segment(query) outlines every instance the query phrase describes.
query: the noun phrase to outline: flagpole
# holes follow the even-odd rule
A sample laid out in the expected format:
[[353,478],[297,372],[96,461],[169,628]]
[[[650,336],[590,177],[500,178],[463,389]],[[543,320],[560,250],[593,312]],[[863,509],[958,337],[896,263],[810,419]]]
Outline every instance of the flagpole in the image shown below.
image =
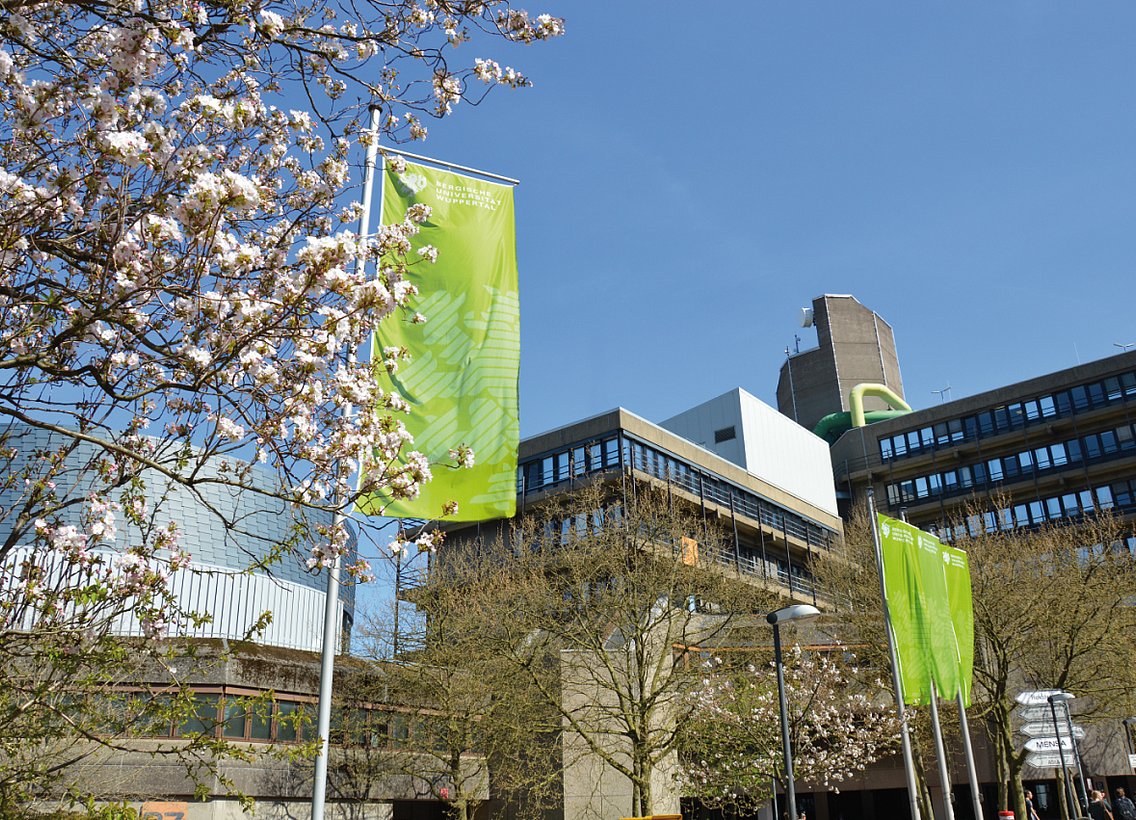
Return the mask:
[[[335,654],[342,627],[337,618],[340,582],[341,557],[336,553],[328,573],[325,599],[317,725],[317,734],[320,744],[314,772],[311,815],[312,820],[323,820],[324,816],[328,762],[332,688]],[[369,234],[372,194],[378,149],[380,107],[372,104],[371,109],[371,140],[367,147],[364,177],[364,185],[359,232],[360,250],[355,264],[365,270],[365,256],[361,246]],[[344,524],[345,514],[341,511],[336,513],[334,523],[336,531]],[[344,418],[350,418],[354,413],[352,404],[345,404],[343,412]],[[354,366],[356,357],[352,354],[349,361]]]
[[959,712],[960,728],[968,773],[969,778],[973,812],[976,819],[982,817],[981,797],[977,772],[966,713],[965,700],[961,684],[957,696],[957,703]]
[[893,685],[901,731],[901,742],[909,800],[911,820],[921,820],[909,728],[904,702],[903,688],[895,641],[886,594],[883,559],[874,499],[874,491],[870,486],[867,491],[868,510],[877,567],[885,629],[892,671]]
[[[937,759],[944,810],[945,820],[954,820],[954,814],[951,793],[950,777],[943,740],[937,700],[938,694],[933,674],[930,681],[930,696],[929,700],[933,742],[935,746]],[[900,508],[900,520],[907,523],[906,508]],[[956,660],[958,654],[957,643],[956,639]],[[977,815],[976,820],[981,816]]]
[[932,725],[932,732],[937,754],[944,810],[945,820],[954,820],[949,769],[947,763],[940,722],[937,702],[938,694],[933,678],[930,683],[930,710]]

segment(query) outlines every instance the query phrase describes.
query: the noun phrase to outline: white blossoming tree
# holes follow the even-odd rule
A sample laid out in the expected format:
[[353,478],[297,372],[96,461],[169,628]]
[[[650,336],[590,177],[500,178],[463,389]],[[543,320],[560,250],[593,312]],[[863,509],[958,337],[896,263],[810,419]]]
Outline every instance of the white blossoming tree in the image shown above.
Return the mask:
[[[421,207],[360,243],[351,168],[367,142],[425,138],[424,122],[497,85],[527,85],[524,75],[472,52],[494,39],[528,44],[561,34],[562,21],[517,10],[498,0],[368,0],[349,2],[182,0],[3,0],[0,22],[0,523],[0,676],[0,802],[9,807],[42,790],[68,761],[29,759],[36,740],[67,732],[100,741],[99,727],[75,715],[76,689],[103,686],[122,670],[122,646],[108,639],[109,624],[129,610],[148,638],[130,651],[143,655],[172,628],[192,617],[168,593],[168,574],[186,563],[179,522],[163,512],[155,478],[193,494],[208,508],[204,488],[222,485],[289,508],[295,537],[274,547],[278,555],[304,548],[309,568],[325,566],[346,550],[347,534],[327,514],[348,507],[359,492],[413,496],[431,471],[404,431],[401,398],[378,390],[356,354],[377,322],[411,320],[415,292],[405,275],[409,264],[430,264],[431,256],[408,258],[409,238],[429,213]],[[363,132],[368,106],[379,106],[380,135]],[[215,508],[228,529],[243,526]],[[366,457],[363,486],[352,478]],[[355,563],[347,571],[364,577],[366,564]]]
[[[785,784],[776,674],[772,664],[749,664],[739,669],[718,661],[707,665],[701,685],[690,695],[696,706],[682,728],[680,740],[685,791],[708,805],[746,812],[770,798],[773,781]],[[796,782],[831,788],[898,748],[899,724],[893,709],[857,686],[854,660],[837,647],[825,652],[804,652],[796,645],[785,656],[785,684]]]

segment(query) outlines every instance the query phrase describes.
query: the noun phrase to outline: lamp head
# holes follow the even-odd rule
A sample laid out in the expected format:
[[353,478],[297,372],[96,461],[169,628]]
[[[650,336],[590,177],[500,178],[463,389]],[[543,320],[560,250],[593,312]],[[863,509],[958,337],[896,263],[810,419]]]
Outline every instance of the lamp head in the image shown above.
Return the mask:
[[1067,692],[1059,692],[1047,697],[1048,703],[1064,703],[1076,698],[1075,696]]
[[798,604],[785,607],[769,613],[766,615],[768,623],[775,625],[791,621],[801,621],[811,619],[820,615],[820,611],[816,607],[806,604]]

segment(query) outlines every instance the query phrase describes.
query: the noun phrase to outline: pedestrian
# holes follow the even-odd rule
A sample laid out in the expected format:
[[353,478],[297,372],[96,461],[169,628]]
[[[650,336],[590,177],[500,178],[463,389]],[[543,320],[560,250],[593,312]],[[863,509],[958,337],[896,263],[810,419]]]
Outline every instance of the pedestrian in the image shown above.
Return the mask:
[[1118,820],[1136,820],[1136,806],[1131,799],[1127,797],[1124,787],[1115,789],[1115,798],[1113,802],[1114,814]]
[[1026,789],[1024,792],[1026,812],[1026,820],[1040,820],[1040,818],[1034,804],[1032,791]]
[[1092,820],[1115,820],[1111,806],[1105,798],[1104,792],[1097,790],[1090,792],[1091,801],[1089,805],[1089,813]]

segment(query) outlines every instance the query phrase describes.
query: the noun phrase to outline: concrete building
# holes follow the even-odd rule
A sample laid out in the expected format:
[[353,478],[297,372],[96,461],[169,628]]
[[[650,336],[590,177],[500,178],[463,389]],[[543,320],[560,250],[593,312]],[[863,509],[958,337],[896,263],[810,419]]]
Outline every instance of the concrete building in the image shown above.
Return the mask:
[[[786,595],[811,600],[816,596],[808,563],[813,552],[830,549],[843,530],[829,482],[832,467],[825,461],[823,442],[742,391],[733,391],[657,426],[622,408],[523,440],[520,445],[518,467],[518,510],[523,511],[547,498],[571,491],[578,481],[598,476],[619,477],[665,486],[702,514],[725,523],[733,536],[730,552],[715,559],[743,574],[781,588]],[[713,446],[734,448],[729,459],[672,431],[680,429],[713,437],[718,423],[733,430],[733,437]],[[814,470],[798,471],[780,460],[762,458],[779,447],[806,461]],[[478,526],[482,532],[501,523],[487,522]],[[459,529],[450,537],[463,537]]]
[[[611,483],[625,499],[647,485],[664,489],[675,504],[684,504],[695,520],[714,521],[727,536],[722,549],[709,552],[706,543],[697,543],[697,561],[724,571],[729,578],[764,587],[776,595],[798,603],[817,601],[810,563],[819,552],[830,550],[842,536],[826,443],[742,390],[734,390],[657,425],[621,408],[529,438],[520,443],[517,483],[519,515],[539,514],[542,508],[598,481]],[[631,802],[631,783],[595,754],[570,730],[563,736],[563,820],[590,820],[628,815]],[[600,713],[611,691],[596,691],[586,670],[598,662],[578,652],[563,651],[560,666],[565,708]],[[510,523],[492,521],[449,527],[443,552],[471,540],[494,538]],[[698,630],[684,610],[681,640],[664,628],[649,637],[660,654],[673,653],[677,644],[699,643]],[[661,805],[677,813],[680,799],[668,770],[676,763],[660,763],[653,792]],[[606,668],[617,667],[625,649],[618,634],[612,634]],[[693,531],[691,544],[702,537]],[[765,622],[755,628],[764,635]]]
[[[903,509],[912,523],[949,541],[958,532],[1028,527],[1075,518],[1098,509],[1111,509],[1131,519],[1136,510],[1136,351],[1124,353],[1023,381],[845,432],[831,448],[834,475],[842,507],[860,501],[870,485],[880,510],[895,517]],[[964,509],[977,500],[984,510],[968,516]]]
[[[777,402],[779,411],[811,431],[821,418],[831,413],[849,411],[848,397],[852,388],[861,383],[883,384],[903,399],[903,386],[892,327],[878,315],[849,295],[826,294],[813,300],[811,308],[802,309],[802,326],[816,328],[818,347],[790,353],[781,368],[777,389]],[[882,409],[886,406],[878,399],[868,398],[865,409]]]

